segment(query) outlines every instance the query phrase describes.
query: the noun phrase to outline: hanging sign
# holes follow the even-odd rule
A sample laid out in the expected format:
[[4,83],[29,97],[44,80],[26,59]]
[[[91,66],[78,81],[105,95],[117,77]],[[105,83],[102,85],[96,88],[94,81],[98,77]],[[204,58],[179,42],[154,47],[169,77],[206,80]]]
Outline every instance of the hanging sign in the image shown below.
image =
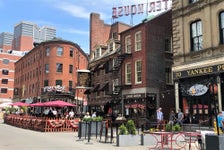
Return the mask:
[[203,95],[208,91],[208,87],[202,84],[196,84],[192,86],[191,86],[189,90],[188,91],[189,95],[194,96],[199,96]]

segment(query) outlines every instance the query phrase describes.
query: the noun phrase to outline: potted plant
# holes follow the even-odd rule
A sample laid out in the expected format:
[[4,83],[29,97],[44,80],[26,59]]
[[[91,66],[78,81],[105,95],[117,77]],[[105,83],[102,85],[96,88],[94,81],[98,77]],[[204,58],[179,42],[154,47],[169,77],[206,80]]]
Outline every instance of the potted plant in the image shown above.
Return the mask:
[[119,128],[119,132],[117,136],[117,146],[136,146],[140,144],[140,137],[141,136],[137,135],[137,131],[133,120],[127,120],[129,121],[125,124],[122,124]]

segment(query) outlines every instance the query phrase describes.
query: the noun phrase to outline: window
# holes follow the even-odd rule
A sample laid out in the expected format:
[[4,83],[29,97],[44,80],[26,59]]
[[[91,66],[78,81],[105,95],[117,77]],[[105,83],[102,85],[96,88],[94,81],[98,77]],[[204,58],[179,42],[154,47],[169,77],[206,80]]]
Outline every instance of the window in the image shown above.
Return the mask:
[[172,77],[171,68],[167,67],[166,69],[165,67],[165,77],[166,83],[170,83],[168,84],[172,83]]
[[189,0],[189,3],[194,3],[198,1],[199,0]]
[[115,90],[117,89],[116,86],[118,86],[119,82],[118,84],[118,79],[114,79],[113,81],[112,79],[112,88],[113,94],[118,94],[119,91]]
[[69,81],[69,91],[72,92],[73,82],[74,81]]
[[3,64],[9,64],[9,60],[7,59],[3,59]]
[[7,88],[1,88],[1,93],[7,93]]
[[141,41],[142,43],[141,38],[141,31],[140,31],[136,33],[135,36],[135,51],[137,51],[141,50]]
[[48,48],[50,47],[46,48],[46,56],[49,56],[50,54],[50,48]]
[[48,80],[44,80],[44,87],[47,86],[49,86],[49,81]]
[[69,65],[69,73],[73,73],[73,65]]
[[74,57],[73,56],[74,51],[73,48],[70,48],[70,57]]
[[224,44],[224,11],[220,13],[219,16],[219,25],[220,27],[219,26],[220,30],[219,28],[220,32],[220,44]]
[[2,72],[3,75],[8,75],[9,73],[9,71],[5,69],[3,69]]
[[56,80],[55,85],[56,83],[56,87],[58,85],[62,86],[62,80]]
[[2,84],[8,84],[8,79],[2,79]]
[[131,64],[129,63],[127,63],[125,67],[125,84],[131,84]]
[[49,73],[49,64],[45,64],[45,73]]
[[125,52],[127,53],[131,53],[131,36],[129,35],[130,36],[126,36],[125,39]]
[[63,72],[63,64],[59,63],[57,63],[56,66],[56,72]]
[[62,56],[63,54],[63,48],[61,47],[57,47],[57,56]]
[[114,42],[111,42],[109,45],[109,50],[111,53],[114,49]]
[[99,49],[96,49],[95,54],[95,58],[102,56],[101,55],[101,48],[97,48]]
[[142,62],[143,61],[140,60],[136,61],[135,66],[135,83],[141,83],[142,81]]
[[169,38],[165,38],[165,52],[171,52],[171,39]]
[[197,51],[202,50],[202,23],[199,19],[198,21],[192,23],[191,26],[191,51]]

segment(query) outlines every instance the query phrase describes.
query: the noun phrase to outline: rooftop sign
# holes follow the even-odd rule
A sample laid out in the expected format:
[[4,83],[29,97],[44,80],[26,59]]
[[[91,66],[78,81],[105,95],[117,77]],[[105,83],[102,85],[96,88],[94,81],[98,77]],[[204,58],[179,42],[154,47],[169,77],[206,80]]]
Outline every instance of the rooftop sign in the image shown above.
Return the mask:
[[124,16],[134,15],[139,14],[143,14],[144,12],[149,13],[156,13],[164,11],[170,9],[172,5],[172,0],[154,0],[156,1],[152,1],[145,3],[136,4],[123,6],[115,7],[112,8],[112,18],[118,18]]

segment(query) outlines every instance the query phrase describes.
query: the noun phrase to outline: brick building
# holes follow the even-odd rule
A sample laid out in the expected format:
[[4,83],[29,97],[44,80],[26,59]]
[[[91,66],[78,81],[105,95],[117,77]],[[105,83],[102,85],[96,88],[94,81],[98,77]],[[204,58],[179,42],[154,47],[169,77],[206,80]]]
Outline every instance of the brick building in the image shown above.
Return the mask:
[[169,110],[174,109],[174,90],[172,82],[172,75],[171,71],[172,65],[172,51],[171,47],[172,29],[172,10],[164,12],[157,16],[153,18],[143,20],[143,22],[121,33],[121,50],[124,57],[122,65],[122,96],[124,104],[125,110],[125,115],[134,119],[147,118],[151,120],[155,119],[156,109],[161,106],[163,109],[165,119],[168,119]]
[[223,91],[224,85],[224,71],[223,67],[224,61],[223,59],[224,55],[223,53],[224,49],[223,45],[224,43],[224,1],[216,0],[207,1],[195,0],[190,1],[183,0],[173,1],[173,41],[174,63],[173,67],[176,96],[175,100],[176,106],[176,110],[181,107],[186,116],[189,116],[189,123],[199,123],[207,121],[212,126],[212,119],[218,111],[223,111],[224,95]]
[[0,85],[0,103],[7,102],[11,102],[13,97],[14,85],[14,63],[25,54],[23,52],[15,51],[3,51],[3,49],[0,53],[0,76],[1,80]]
[[78,100],[85,100],[84,89],[76,89],[77,81],[77,71],[80,69],[86,69],[88,64],[88,60],[87,56],[79,46],[75,43],[56,38],[54,39],[36,44],[34,48],[30,52],[20,59],[15,63],[15,81],[14,100],[18,101],[30,99],[35,102],[38,101],[49,101],[59,99],[74,103]]
[[121,76],[119,68],[115,68],[116,63],[122,63],[118,61],[118,56],[121,52],[120,41],[120,37],[119,33],[131,27],[126,24],[118,22],[111,25],[104,24],[104,21],[100,19],[100,15],[93,12],[90,16],[90,57],[89,68],[91,72],[91,83],[92,89],[86,90],[86,93],[89,97],[88,101],[89,111],[91,112],[95,111],[100,112],[107,114],[111,112],[112,108],[117,111],[121,111],[121,107],[120,103],[121,99],[120,92],[116,87],[120,81]]

